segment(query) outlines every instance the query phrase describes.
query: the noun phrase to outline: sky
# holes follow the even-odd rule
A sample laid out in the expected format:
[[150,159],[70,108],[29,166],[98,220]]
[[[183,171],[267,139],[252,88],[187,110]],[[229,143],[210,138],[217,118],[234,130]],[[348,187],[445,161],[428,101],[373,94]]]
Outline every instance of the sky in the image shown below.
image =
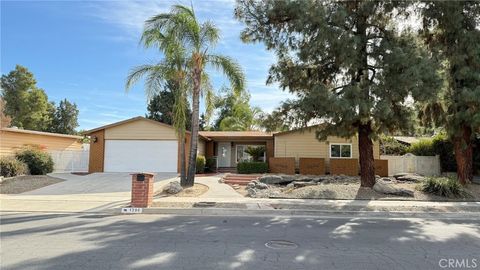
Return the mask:
[[[144,49],[139,43],[144,21],[155,14],[168,12],[172,4],[182,4],[191,5],[189,1],[8,1],[1,0],[1,54],[0,69],[2,74],[6,74],[18,64],[25,66],[36,76],[37,86],[45,90],[50,100],[57,102],[65,98],[76,103],[79,109],[79,129],[88,129],[145,114],[147,102],[142,81],[126,94],[124,86],[129,69],[139,65],[156,62],[162,59],[162,55],[154,49]],[[233,13],[235,4],[234,0],[199,0],[192,3],[200,21],[211,20],[221,31],[221,40],[214,52],[232,57],[240,63],[246,75],[248,89],[251,95],[251,105],[258,106],[264,111],[269,112],[285,100],[292,97],[288,92],[284,92],[276,85],[266,85],[269,66],[275,62],[274,53],[265,50],[264,44],[245,44],[239,39],[243,24],[234,18]],[[219,90],[223,85],[230,85],[221,73],[212,72],[211,76],[215,89]]]

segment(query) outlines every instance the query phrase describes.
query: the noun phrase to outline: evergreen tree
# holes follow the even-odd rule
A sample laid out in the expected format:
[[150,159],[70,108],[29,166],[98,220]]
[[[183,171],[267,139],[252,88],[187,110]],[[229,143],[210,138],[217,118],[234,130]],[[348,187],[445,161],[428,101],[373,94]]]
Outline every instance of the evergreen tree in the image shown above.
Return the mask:
[[[146,117],[153,120],[167,124],[172,125],[174,124],[174,110],[175,98],[173,89],[167,89],[170,87],[167,82],[167,85],[164,90],[160,91],[151,98],[147,106],[147,113]],[[187,119],[186,124],[186,128],[187,130],[191,128],[190,122],[191,114],[190,106],[187,103],[186,114]]]
[[11,117],[11,125],[30,130],[47,131],[50,125],[51,120],[50,116],[53,109],[54,111],[53,105],[48,102],[48,98],[44,90],[37,88],[34,76],[27,68],[17,65],[15,69],[6,75],[2,75],[1,82],[2,97],[6,104],[4,110],[5,115]]
[[408,2],[390,1],[353,1],[275,0],[265,1],[237,0],[236,16],[247,25],[242,34],[242,39],[247,42],[262,41],[268,49],[276,51],[277,63],[271,67],[268,82],[276,81],[283,88],[297,94],[299,98],[299,108],[305,112],[308,118],[324,120],[325,124],[317,132],[318,140],[324,140],[330,135],[349,137],[358,135],[361,185],[365,187],[372,187],[375,182],[373,147],[373,140],[380,134],[397,130],[410,130],[412,125],[413,107],[408,102],[408,96],[420,101],[429,99],[436,95],[438,80],[434,64],[428,61],[428,56],[416,43],[413,37],[407,33],[399,34],[394,19],[400,18]]
[[64,134],[75,134],[77,133],[75,129],[79,126],[78,121],[78,117],[79,111],[75,103],[71,103],[66,99],[61,100],[59,104],[53,112],[51,117],[52,121],[50,125],[50,131],[52,132]]
[[423,27],[421,34],[425,42],[433,52],[443,63],[446,82],[437,101],[426,103],[422,111],[421,117],[425,120],[433,120],[439,125],[445,128],[446,132],[453,142],[454,146],[457,165],[457,175],[460,183],[465,184],[473,180],[473,148],[475,136],[475,132],[480,132],[480,2],[476,1],[425,1],[419,6],[423,17]]

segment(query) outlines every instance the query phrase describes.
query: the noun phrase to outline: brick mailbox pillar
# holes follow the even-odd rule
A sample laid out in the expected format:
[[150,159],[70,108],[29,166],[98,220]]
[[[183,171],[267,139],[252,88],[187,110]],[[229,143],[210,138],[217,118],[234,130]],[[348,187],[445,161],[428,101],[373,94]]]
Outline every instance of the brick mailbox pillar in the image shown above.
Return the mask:
[[148,173],[136,173],[132,175],[132,181],[131,202],[131,206],[134,207],[145,208],[151,206],[153,199],[153,194],[154,174]]

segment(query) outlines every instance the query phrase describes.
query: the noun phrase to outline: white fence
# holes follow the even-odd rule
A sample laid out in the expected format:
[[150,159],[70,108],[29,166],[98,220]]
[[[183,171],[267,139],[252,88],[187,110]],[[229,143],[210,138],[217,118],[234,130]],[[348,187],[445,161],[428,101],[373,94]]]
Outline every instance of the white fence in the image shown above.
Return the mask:
[[388,169],[389,175],[393,175],[397,173],[417,173],[421,175],[428,176],[437,176],[441,174],[440,160],[438,155],[436,156],[416,156],[412,154],[408,153],[402,156],[395,156],[381,155],[379,159],[384,159],[388,160]]
[[54,162],[54,172],[88,172],[89,156],[89,151],[48,151],[51,155]]

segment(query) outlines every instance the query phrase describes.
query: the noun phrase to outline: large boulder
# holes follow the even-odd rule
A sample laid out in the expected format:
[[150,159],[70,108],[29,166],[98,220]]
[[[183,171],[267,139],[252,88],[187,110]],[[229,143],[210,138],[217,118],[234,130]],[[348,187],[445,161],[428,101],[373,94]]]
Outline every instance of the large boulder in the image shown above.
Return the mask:
[[295,179],[295,177],[291,176],[272,175],[271,175],[265,175],[261,177],[260,176],[259,181],[266,184],[287,184],[293,182]]
[[163,191],[169,194],[176,194],[182,191],[183,189],[179,182],[177,181],[173,181],[166,185],[163,189]]
[[399,196],[412,197],[414,196],[414,192],[410,190],[395,187],[391,182],[384,181],[379,179],[380,180],[377,180],[373,187],[373,189],[377,192],[390,195],[395,195]]
[[407,181],[416,182],[420,182],[425,180],[425,177],[415,173],[399,173],[394,175],[394,178],[399,181]]

